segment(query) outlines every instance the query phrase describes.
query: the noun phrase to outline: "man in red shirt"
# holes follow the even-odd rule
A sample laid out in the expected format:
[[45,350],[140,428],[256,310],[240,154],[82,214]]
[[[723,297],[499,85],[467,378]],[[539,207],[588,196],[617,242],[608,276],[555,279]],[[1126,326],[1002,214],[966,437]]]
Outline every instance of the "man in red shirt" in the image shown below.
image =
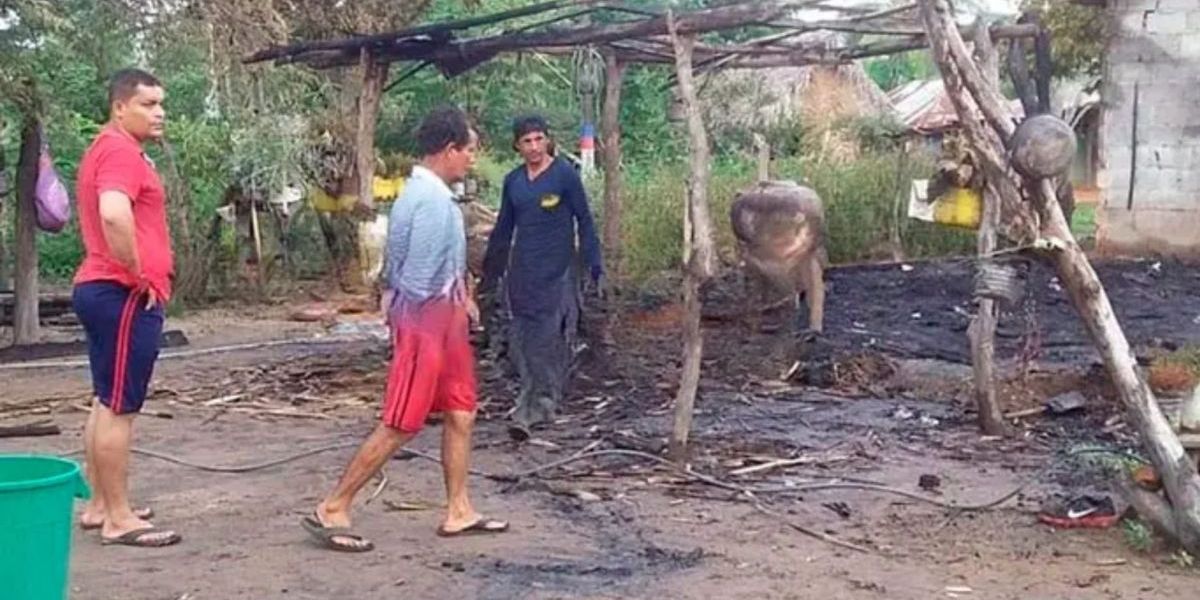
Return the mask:
[[176,532],[155,527],[147,519],[152,516],[148,509],[134,510],[128,501],[127,474],[134,416],[140,411],[159,351],[165,304],[170,297],[173,260],[167,223],[164,188],[154,166],[142,150],[142,143],[162,138],[164,125],[163,87],[157,79],[144,71],[129,69],[115,73],[108,87],[110,119],[81,159],[77,181],[78,216],[85,257],[74,278],[73,306],[86,333],[95,399],[84,432],[87,473],[95,494],[80,518],[84,529],[100,529],[102,543],[155,547],[177,543],[182,537]]

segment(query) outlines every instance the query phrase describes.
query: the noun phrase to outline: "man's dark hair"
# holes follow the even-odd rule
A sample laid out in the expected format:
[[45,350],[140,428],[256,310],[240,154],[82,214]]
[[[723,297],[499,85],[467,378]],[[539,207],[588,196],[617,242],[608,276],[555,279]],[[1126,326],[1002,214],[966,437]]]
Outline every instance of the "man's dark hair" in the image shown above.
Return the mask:
[[146,71],[134,68],[129,68],[118,71],[111,76],[108,87],[108,101],[110,106],[115,102],[128,100],[136,93],[136,89],[139,85],[149,87],[162,87],[161,82],[154,76]]
[[451,106],[443,106],[433,110],[423,120],[417,132],[418,149],[423,156],[431,156],[440,153],[448,147],[462,148],[468,145],[473,128],[467,116],[461,109]]
[[514,144],[524,136],[536,132],[540,132],[549,136],[549,128],[545,119],[539,115],[533,114],[520,117],[514,120],[513,125],[513,140]]

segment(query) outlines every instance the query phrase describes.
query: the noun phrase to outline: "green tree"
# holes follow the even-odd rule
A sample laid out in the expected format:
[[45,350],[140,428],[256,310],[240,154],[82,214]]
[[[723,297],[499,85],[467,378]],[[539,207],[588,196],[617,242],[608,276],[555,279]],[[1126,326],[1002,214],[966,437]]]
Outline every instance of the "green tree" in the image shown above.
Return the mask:
[[1083,5],[1066,0],[1026,0],[1023,7],[1038,13],[1044,26],[1048,29],[1052,37],[1054,69],[1053,75],[1060,78],[1078,75],[1098,76],[1101,72],[1105,48],[1111,33],[1111,23],[1103,7]]
[[864,61],[864,68],[873,81],[883,90],[888,91],[906,83],[916,80],[923,80],[939,76],[937,70],[927,50],[917,50]]

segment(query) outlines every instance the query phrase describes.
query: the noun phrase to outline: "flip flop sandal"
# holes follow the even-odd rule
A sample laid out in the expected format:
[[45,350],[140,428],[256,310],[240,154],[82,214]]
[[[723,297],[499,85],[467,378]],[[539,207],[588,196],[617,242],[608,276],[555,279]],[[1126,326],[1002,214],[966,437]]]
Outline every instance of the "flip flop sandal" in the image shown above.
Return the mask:
[[[115,538],[101,537],[101,545],[123,545],[139,547],[162,547],[176,544],[182,540],[182,536],[175,532],[156,527],[147,527],[133,530]],[[152,535],[166,532],[172,534],[165,537],[145,539]]]
[[507,522],[490,519],[482,517],[463,529],[452,531],[445,530],[444,526],[440,526],[437,531],[437,535],[441,537],[453,537],[469,535],[490,534],[495,534],[502,533],[508,530],[509,526]]
[[[155,514],[151,507],[143,507],[141,508],[136,508],[132,511],[135,516],[143,520],[148,520],[153,518]],[[80,521],[79,526],[84,531],[101,529],[104,523],[85,523]]]
[[[315,539],[328,549],[344,552],[355,553],[367,552],[374,549],[374,544],[365,538],[354,533],[347,527],[331,527],[323,525],[317,516],[313,514],[305,517],[301,522],[302,527]],[[338,542],[333,538],[346,538],[365,543],[362,545],[354,545]]]

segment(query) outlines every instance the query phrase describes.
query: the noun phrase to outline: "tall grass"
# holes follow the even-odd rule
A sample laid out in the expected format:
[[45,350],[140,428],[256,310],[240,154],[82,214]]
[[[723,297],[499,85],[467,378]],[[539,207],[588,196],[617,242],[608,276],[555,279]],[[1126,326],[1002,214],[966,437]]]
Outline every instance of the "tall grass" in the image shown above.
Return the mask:
[[[891,257],[891,229],[897,228],[903,254],[910,258],[963,254],[974,250],[974,234],[906,218],[908,190],[911,179],[927,177],[932,168],[932,159],[921,155],[909,156],[902,162],[896,152],[873,152],[847,163],[824,163],[804,157],[787,157],[772,165],[775,179],[792,179],[813,188],[826,204],[827,248],[832,263],[849,263]],[[682,207],[686,191],[687,168],[682,163],[628,169],[624,207],[623,237],[625,242],[623,272],[637,282],[655,273],[677,267],[681,258]],[[735,261],[735,246],[728,215],[735,194],[754,183],[755,169],[751,159],[727,157],[713,160],[709,194],[717,253],[727,265]],[[901,200],[900,215],[896,215],[898,196]]]

